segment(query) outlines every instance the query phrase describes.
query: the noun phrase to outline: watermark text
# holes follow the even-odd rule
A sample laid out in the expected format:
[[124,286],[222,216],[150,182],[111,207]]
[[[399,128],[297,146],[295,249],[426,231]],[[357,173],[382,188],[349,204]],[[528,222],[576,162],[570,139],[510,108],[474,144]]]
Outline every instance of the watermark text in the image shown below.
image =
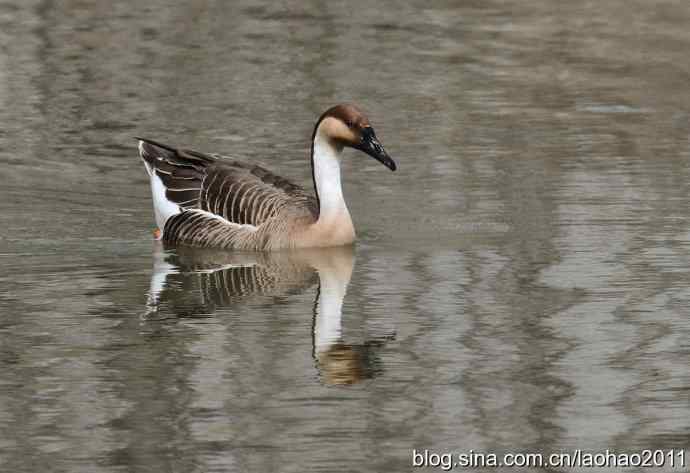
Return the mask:
[[412,453],[412,467],[420,467],[439,468],[447,472],[455,468],[508,467],[561,468],[606,467],[614,468],[623,467],[645,468],[662,467],[685,469],[686,465],[686,451],[681,449],[674,450],[650,449],[637,452],[615,452],[608,449],[602,452],[590,452],[577,449],[570,451],[546,454],[540,453],[507,453],[501,454],[470,451],[457,453],[439,453],[427,449],[421,450],[414,449]]

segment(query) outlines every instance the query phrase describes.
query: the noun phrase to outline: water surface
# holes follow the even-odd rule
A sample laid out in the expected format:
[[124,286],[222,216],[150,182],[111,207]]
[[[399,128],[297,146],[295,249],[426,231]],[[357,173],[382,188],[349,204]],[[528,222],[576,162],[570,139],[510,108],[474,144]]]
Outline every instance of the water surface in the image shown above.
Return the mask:
[[[152,2],[6,1],[0,3],[0,464],[2,471],[410,472],[412,448],[449,452],[553,452],[572,449],[634,451],[644,448],[686,448],[690,439],[690,217],[690,94],[690,4],[670,1],[377,2]],[[153,218],[147,180],[132,137],[137,135],[257,161],[309,187],[308,141],[315,118],[330,104],[353,100],[365,109],[399,168],[396,174],[353,150],[344,158],[345,193],[360,236],[356,248],[308,255],[231,255],[161,247],[152,241]]]

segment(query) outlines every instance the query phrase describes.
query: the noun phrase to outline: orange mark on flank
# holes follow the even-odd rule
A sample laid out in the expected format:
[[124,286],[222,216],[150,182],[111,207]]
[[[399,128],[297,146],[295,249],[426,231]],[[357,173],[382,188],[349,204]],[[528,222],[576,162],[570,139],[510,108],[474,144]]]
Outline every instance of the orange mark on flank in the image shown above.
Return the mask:
[[161,237],[161,232],[159,228],[155,228],[153,231],[153,235],[154,239],[159,240]]

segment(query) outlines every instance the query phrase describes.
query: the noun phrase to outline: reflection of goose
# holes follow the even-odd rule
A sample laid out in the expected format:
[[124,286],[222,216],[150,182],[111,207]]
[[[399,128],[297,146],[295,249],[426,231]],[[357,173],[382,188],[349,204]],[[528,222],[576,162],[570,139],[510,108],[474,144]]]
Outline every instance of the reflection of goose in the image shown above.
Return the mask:
[[386,339],[373,340],[357,345],[344,343],[342,335],[342,307],[354,265],[353,247],[320,248],[268,253],[240,253],[185,247],[179,247],[167,253],[158,242],[154,254],[154,267],[148,301],[147,319],[159,319],[170,311],[181,317],[212,313],[218,308],[240,303],[258,295],[278,296],[296,292],[302,292],[319,280],[313,316],[313,355],[324,382],[331,384],[351,384],[373,376],[380,370],[375,349],[385,344]]
[[217,247],[250,250],[272,250],[288,248],[322,247],[346,245],[354,242],[355,232],[341,189],[340,166],[343,147],[358,149],[378,160],[392,170],[396,170],[396,165],[379,142],[366,116],[353,105],[338,105],[327,110],[316,123],[312,137],[311,158],[315,195],[257,165],[188,150],[181,150],[149,140],[140,139],[139,150],[150,177],[156,220],[165,241],[183,243],[200,247]]

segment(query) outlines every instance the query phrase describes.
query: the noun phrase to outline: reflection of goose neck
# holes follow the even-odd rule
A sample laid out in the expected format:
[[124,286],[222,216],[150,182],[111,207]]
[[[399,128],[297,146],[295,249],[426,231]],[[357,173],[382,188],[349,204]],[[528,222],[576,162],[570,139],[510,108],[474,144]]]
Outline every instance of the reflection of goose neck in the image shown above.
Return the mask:
[[354,261],[351,247],[332,254],[325,258],[321,258],[313,262],[319,276],[319,292],[314,325],[314,338],[315,348],[317,353],[340,339],[342,331],[342,306],[352,274]]

